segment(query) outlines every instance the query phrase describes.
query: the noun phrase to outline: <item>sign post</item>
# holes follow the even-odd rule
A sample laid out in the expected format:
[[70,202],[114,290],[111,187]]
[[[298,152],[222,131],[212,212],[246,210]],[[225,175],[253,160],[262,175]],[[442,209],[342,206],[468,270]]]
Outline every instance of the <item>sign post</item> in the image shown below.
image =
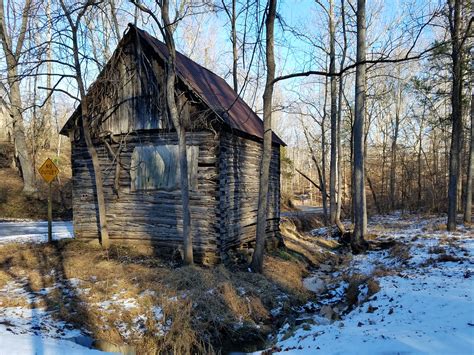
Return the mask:
[[48,191],[48,243],[52,243],[52,182],[56,177],[59,171],[57,167],[49,157],[42,165],[38,170],[43,179],[47,182],[49,186]]

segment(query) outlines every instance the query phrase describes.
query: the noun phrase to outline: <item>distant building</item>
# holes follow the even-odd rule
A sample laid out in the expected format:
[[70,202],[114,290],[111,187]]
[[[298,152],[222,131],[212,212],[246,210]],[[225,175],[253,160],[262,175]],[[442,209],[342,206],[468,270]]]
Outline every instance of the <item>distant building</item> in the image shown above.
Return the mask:
[[[178,149],[177,136],[168,116],[164,93],[164,65],[168,57],[167,47],[146,32],[131,25],[109,62],[89,90],[87,98],[93,124],[94,143],[100,157],[104,182],[108,227],[111,242],[141,243],[153,246],[158,252],[181,248],[182,209],[177,159]],[[233,247],[247,247],[255,241],[259,176],[262,151],[263,122],[223,79],[177,52],[177,74],[176,95],[180,111],[186,121],[193,245],[196,260],[207,265],[221,261],[222,253]],[[60,131],[71,138],[72,150],[74,231],[77,238],[98,238],[98,212],[94,189],[92,164],[81,131],[79,107]],[[280,146],[285,144],[274,134],[267,223],[267,237],[279,234]]]

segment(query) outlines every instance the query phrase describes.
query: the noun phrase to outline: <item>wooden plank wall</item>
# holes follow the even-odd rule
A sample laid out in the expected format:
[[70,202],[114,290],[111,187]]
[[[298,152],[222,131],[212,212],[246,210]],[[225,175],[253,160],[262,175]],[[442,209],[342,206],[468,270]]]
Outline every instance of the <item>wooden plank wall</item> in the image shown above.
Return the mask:
[[[219,205],[220,245],[221,251],[247,243],[255,240],[258,199],[260,163],[262,154],[262,143],[240,137],[227,132],[222,134],[219,153]],[[272,159],[270,170],[269,205],[267,223],[267,237],[275,236],[279,231],[279,222],[280,212],[279,208],[280,178],[279,146],[273,146]]]
[[132,41],[125,44],[114,53],[111,63],[107,65],[89,90],[88,98],[90,112],[94,112],[93,119],[94,125],[99,125],[101,132],[110,132],[115,135],[124,134],[138,130],[165,129],[170,127],[167,115],[163,88],[165,77],[163,69],[156,59],[147,57],[139,44]]
[[[117,160],[110,153],[104,144],[98,144],[97,149],[100,157],[104,182],[108,224],[111,241],[137,241],[159,247],[182,248],[182,212],[180,191],[130,191],[130,180],[131,156],[136,145],[178,145],[176,133],[159,133],[147,132],[130,136],[123,146],[120,156],[120,162],[123,167],[120,171],[118,194],[115,190],[115,177]],[[199,146],[197,190],[190,192],[193,242],[197,261],[206,264],[216,263],[218,257],[217,242],[218,223],[216,216],[218,205],[217,195],[218,187],[217,155],[218,141],[212,132],[201,132],[187,134],[187,143],[192,146]],[[98,233],[97,212],[94,189],[92,164],[83,141],[73,143],[72,155],[73,177],[73,198],[74,228],[76,236],[80,238],[97,238]],[[119,145],[113,144],[111,148],[116,151]]]

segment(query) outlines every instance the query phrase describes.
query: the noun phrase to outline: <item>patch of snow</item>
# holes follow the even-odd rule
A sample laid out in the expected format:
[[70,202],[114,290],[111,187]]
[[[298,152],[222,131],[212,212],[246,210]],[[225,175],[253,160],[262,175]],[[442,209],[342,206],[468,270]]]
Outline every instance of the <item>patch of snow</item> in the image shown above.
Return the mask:
[[106,310],[114,306],[119,307],[125,310],[130,310],[138,307],[137,301],[135,299],[129,298],[125,299],[121,299],[116,295],[114,295],[111,300],[107,300],[96,304],[99,308]]
[[153,306],[152,308],[152,312],[156,321],[162,321],[164,314],[163,316],[163,311],[161,307],[157,306]]
[[278,316],[281,312],[282,311],[282,307],[277,307],[273,309],[270,312],[273,317],[274,317]]
[[[14,222],[0,222],[0,244],[16,242],[14,243],[40,243],[47,242],[48,233],[47,229],[48,223],[47,221],[16,221]],[[74,237],[72,221],[53,221],[52,226],[53,229],[52,234],[53,240],[67,239]]]
[[51,338],[45,337],[38,335],[25,334],[19,335],[0,333],[0,349],[2,354],[17,355],[32,355],[55,354],[82,355],[94,355],[115,354],[87,348],[68,340]]
[[304,279],[303,280],[303,286],[308,290],[318,294],[323,292],[326,288],[326,284],[323,280],[316,276],[311,276],[313,277],[308,277]]
[[318,228],[311,230],[310,234],[314,236],[319,236],[330,235],[332,234],[332,230],[331,227],[322,227]]
[[156,292],[152,290],[148,290],[148,289],[141,292],[139,296],[141,297],[150,296],[155,296],[156,294]]

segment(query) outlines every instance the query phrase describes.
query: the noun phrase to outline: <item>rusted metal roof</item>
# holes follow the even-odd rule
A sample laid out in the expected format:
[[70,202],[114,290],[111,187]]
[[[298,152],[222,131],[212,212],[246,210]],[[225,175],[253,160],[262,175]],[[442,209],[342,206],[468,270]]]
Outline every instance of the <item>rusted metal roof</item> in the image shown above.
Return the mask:
[[[179,52],[176,52],[176,68],[178,77],[200,97],[231,129],[239,131],[255,137],[263,139],[263,122],[258,116],[247,104],[229,85],[225,80],[192,60]],[[164,61],[166,61],[169,53],[166,45],[145,31],[140,29],[129,23],[129,32],[135,31],[144,42]],[[287,145],[275,134],[273,134],[273,143],[283,145]]]

